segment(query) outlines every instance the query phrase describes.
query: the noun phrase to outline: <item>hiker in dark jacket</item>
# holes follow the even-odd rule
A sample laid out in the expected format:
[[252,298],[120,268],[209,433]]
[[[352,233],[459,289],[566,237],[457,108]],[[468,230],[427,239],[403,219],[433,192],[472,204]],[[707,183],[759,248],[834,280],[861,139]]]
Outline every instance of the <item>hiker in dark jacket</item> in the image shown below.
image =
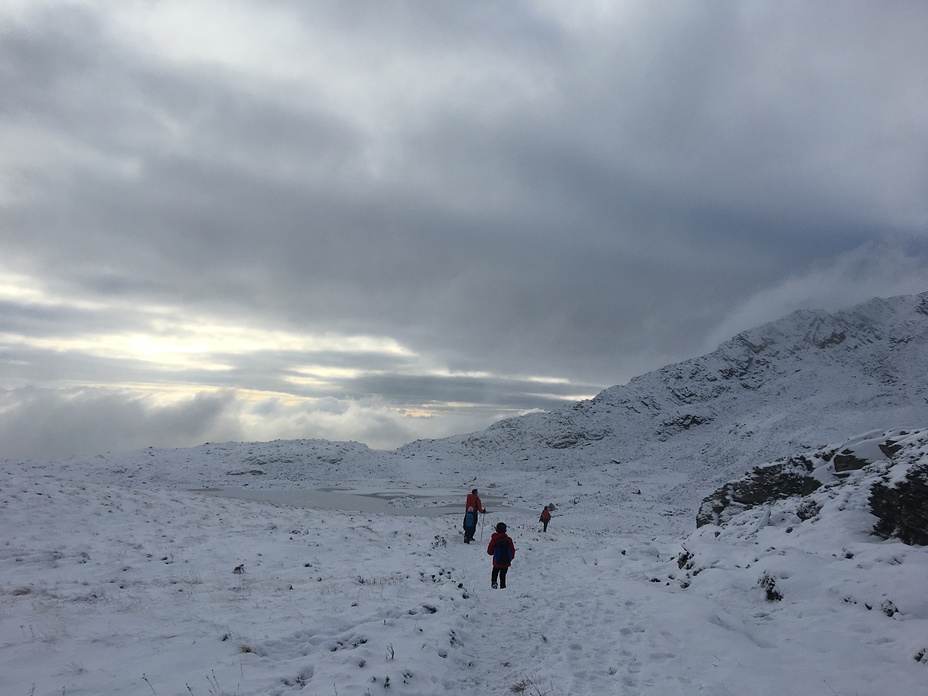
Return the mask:
[[493,556],[493,567],[491,577],[491,587],[505,589],[507,573],[515,554],[514,542],[506,535],[507,526],[501,522],[496,525],[496,529],[491,538],[487,550],[488,555]]
[[551,514],[548,506],[546,505],[543,509],[540,516],[539,520],[543,525],[543,532],[546,532],[548,524],[551,518]]
[[474,538],[477,526],[477,515],[472,507],[468,507],[465,515],[463,524],[464,532],[464,543],[470,543]]

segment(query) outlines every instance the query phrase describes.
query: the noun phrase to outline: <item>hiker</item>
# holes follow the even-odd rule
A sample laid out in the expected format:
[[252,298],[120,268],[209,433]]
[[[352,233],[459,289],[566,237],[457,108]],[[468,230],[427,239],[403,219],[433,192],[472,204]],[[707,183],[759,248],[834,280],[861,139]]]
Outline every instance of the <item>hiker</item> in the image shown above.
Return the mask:
[[468,507],[465,515],[463,524],[464,532],[464,543],[469,544],[474,538],[477,526],[477,515],[473,508],[474,507]]
[[539,520],[543,525],[543,532],[546,532],[548,524],[551,518],[551,514],[548,506],[546,505],[543,509],[540,516]]
[[496,530],[492,536],[487,549],[487,554],[493,556],[493,564],[491,578],[491,588],[505,589],[507,573],[515,554],[515,549],[512,539],[506,535],[507,525],[501,522],[496,525]]
[[465,506],[467,508],[473,508],[475,515],[475,528],[479,514],[484,514],[487,512],[483,507],[481,500],[478,494],[478,490],[475,488],[467,496]]

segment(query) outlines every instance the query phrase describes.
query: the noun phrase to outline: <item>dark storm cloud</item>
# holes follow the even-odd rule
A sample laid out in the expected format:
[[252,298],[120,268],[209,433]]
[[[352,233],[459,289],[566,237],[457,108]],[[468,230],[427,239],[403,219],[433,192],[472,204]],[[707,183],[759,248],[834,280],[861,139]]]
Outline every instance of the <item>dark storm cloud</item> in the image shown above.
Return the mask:
[[[465,402],[508,413],[590,393],[701,350],[723,331],[738,331],[796,308],[924,289],[926,254],[914,241],[928,237],[928,49],[918,28],[928,26],[928,6],[918,3],[569,3],[238,3],[214,17],[203,3],[100,7],[52,3],[25,4],[0,23],[0,181],[0,271],[34,278],[48,298],[19,297],[12,285],[0,299],[0,351],[9,387],[60,379],[70,384],[182,384],[335,399],[344,417],[350,400],[381,399],[385,409]],[[228,348],[217,344],[192,363],[157,367],[152,356],[90,352],[69,340],[108,342],[121,333],[162,335],[172,330],[166,316],[199,326],[240,324],[256,331],[392,338],[406,350]],[[366,428],[415,435],[374,405]],[[325,416],[324,409],[298,413],[278,404],[267,412],[291,422]],[[249,416],[225,403],[230,420]]]

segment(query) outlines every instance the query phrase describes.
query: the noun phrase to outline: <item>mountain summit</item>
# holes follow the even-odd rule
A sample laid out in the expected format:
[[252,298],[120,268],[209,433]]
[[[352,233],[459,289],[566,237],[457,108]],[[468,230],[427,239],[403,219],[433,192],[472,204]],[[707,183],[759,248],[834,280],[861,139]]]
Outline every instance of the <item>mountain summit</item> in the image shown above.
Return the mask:
[[923,374],[928,361],[928,292],[917,295],[873,300],[837,313],[805,309],[738,335],[705,356],[670,365],[605,390],[592,399],[547,412],[503,420],[480,432],[434,441],[417,441],[397,450],[400,455],[421,457],[441,450],[443,460],[465,457],[478,475],[500,477],[499,469],[540,470],[559,488],[583,477],[580,472],[605,469],[618,476],[633,493],[659,468],[674,473],[678,486],[661,492],[661,503],[689,505],[698,496],[757,465],[871,430],[928,424],[928,383]]

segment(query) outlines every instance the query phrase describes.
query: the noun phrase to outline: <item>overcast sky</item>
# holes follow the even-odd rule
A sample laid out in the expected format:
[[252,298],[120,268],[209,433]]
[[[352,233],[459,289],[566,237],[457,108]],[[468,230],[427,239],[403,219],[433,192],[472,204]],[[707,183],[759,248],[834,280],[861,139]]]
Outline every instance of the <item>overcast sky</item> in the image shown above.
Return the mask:
[[869,298],[928,291],[928,2],[518,1],[86,0],[0,0],[0,457],[56,457],[150,446],[190,446],[208,441],[316,438],[359,440],[377,448],[481,429],[496,419],[584,398],[665,364],[707,353],[732,335],[800,308],[839,309]]

